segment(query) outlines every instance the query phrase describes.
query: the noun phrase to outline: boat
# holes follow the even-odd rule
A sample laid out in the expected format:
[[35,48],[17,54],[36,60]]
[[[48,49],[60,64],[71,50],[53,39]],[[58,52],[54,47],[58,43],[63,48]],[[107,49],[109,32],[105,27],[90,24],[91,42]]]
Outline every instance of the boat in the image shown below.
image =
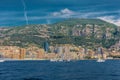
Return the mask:
[[65,60],[68,62],[69,62],[72,60],[70,59]]
[[62,54],[60,58],[58,58],[50,59],[50,62],[70,62],[72,60],[70,58],[66,59],[64,58],[64,54]]
[[57,60],[60,62],[65,61],[62,59]]
[[3,53],[0,53],[0,62],[4,62],[5,60],[4,56],[3,58]]
[[106,59],[113,59],[113,57],[109,57]]
[[50,59],[50,62],[57,62],[59,60],[55,59]]
[[97,62],[105,62],[105,60],[103,59],[98,59]]
[[0,62],[4,62],[6,61],[2,59],[1,61],[0,59]]

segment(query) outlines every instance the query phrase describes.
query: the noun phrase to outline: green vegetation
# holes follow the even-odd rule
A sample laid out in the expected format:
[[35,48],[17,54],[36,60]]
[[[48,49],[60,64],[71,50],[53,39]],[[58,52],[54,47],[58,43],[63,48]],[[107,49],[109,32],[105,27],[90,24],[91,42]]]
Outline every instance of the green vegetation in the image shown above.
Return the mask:
[[101,46],[106,48],[110,48],[110,46],[114,45],[119,39],[120,34],[119,34],[120,32],[118,28],[118,27],[113,24],[97,19],[69,19],[60,22],[48,25],[31,25],[23,26],[8,28],[9,29],[5,31],[0,34],[5,34],[0,38],[1,42],[1,45],[13,45],[23,47],[27,47],[31,45],[32,44],[37,45],[35,46],[41,47],[43,46],[43,42],[47,40],[48,41],[50,45],[63,44],[73,44],[77,46],[82,46],[87,47],[93,49],[94,49],[98,46]]

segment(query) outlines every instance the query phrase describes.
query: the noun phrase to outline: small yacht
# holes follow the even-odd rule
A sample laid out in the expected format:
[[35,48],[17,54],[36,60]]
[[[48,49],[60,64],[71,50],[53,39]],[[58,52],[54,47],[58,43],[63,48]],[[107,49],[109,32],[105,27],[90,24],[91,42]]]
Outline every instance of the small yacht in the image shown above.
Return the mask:
[[69,62],[72,60],[70,59],[65,60]]
[[50,59],[50,62],[57,62],[59,60],[55,59]]
[[60,62],[65,61],[62,59],[57,60]]
[[103,59],[98,59],[97,62],[105,62],[105,60]]
[[6,60],[1,59],[0,62],[4,62]]

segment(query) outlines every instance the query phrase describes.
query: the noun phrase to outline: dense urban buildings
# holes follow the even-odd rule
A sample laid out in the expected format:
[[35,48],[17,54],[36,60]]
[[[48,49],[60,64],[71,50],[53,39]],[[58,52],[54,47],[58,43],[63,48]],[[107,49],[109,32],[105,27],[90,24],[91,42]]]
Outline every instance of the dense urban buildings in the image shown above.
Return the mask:
[[[75,60],[91,59],[97,59],[99,57],[104,57],[102,58],[106,59],[111,57],[120,56],[120,52],[118,50],[114,50],[112,47],[111,50],[108,50],[104,48],[100,47],[99,47],[95,50],[84,48],[80,46],[78,46],[67,44],[61,44],[54,46],[49,46],[48,48],[48,43],[46,44],[45,42],[45,46],[46,45],[48,49],[47,50],[43,48],[39,48],[34,46],[27,48],[22,48],[15,46],[0,46],[0,57],[3,58],[15,59],[20,60],[44,60],[55,59],[59,59],[68,60],[66,59]],[[48,50],[49,48],[49,52]]]

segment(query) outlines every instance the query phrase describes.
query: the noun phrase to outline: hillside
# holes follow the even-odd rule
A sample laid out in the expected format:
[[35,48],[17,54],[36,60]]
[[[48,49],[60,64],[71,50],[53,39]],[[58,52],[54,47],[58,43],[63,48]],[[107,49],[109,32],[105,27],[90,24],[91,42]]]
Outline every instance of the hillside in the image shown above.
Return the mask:
[[14,46],[27,47],[33,45],[40,47],[44,46],[43,45],[43,42],[47,40],[48,41],[50,45],[63,44],[74,44],[77,46],[82,46],[90,48],[95,49],[96,46],[102,46],[106,48],[108,48],[113,45],[119,40],[119,36],[120,36],[118,27],[113,24],[97,19],[69,19],[67,20],[66,20],[52,24],[48,25],[44,24],[45,25],[33,25],[21,26],[9,28],[7,28],[4,30],[0,31],[0,45],[10,45]]

